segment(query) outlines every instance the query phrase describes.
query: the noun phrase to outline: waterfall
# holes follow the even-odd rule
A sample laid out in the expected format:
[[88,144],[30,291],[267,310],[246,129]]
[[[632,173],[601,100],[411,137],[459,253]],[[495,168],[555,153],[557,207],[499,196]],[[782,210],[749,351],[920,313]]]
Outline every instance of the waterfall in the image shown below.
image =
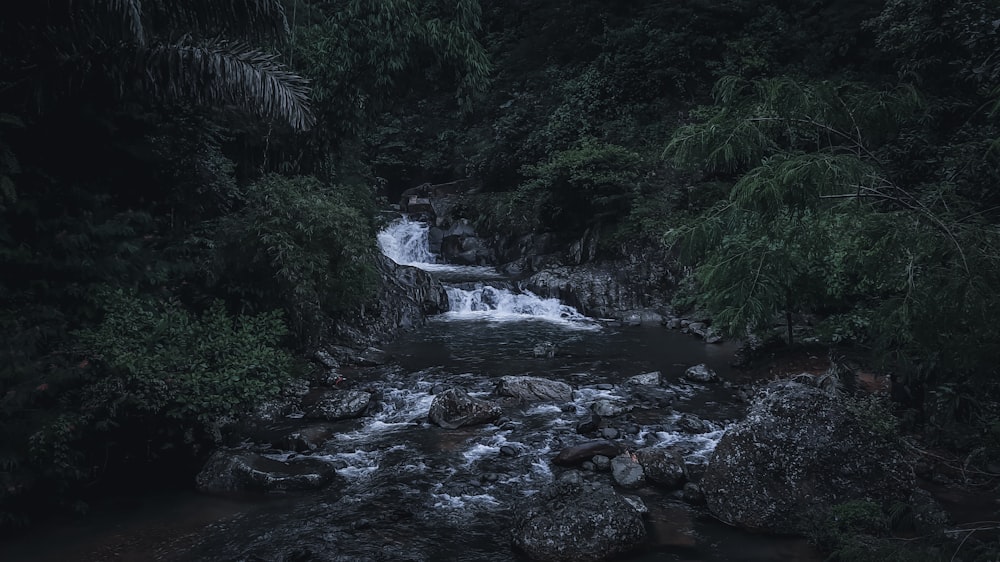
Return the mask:
[[517,293],[510,290],[489,285],[480,285],[470,290],[454,287],[447,287],[450,309],[446,316],[454,318],[464,318],[469,319],[478,318],[496,321],[509,321],[530,318],[544,320],[552,322],[591,325],[589,319],[572,307],[561,303],[557,298],[542,298],[528,291]]
[[[383,253],[398,264],[416,267],[431,272],[444,283],[449,299],[450,310],[441,317],[446,320],[485,320],[495,322],[503,322],[527,320],[542,320],[566,325],[576,329],[596,329],[598,325],[570,306],[563,304],[556,298],[542,298],[528,291],[521,292],[488,284],[491,279],[496,284],[512,286],[495,268],[477,266],[466,266],[436,263],[438,258],[428,249],[429,225],[403,217],[393,222],[378,234],[378,243]],[[460,282],[464,288],[452,285]]]
[[429,225],[418,221],[412,221],[405,217],[392,223],[378,234],[378,243],[383,253],[398,264],[418,266],[436,263],[436,257],[428,250],[428,241]]

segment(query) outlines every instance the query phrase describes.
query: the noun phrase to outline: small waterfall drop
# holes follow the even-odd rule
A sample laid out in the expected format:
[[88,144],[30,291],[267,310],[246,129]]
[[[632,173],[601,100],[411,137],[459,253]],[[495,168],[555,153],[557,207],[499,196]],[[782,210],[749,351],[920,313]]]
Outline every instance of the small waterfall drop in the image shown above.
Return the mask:
[[[493,268],[478,266],[466,266],[438,263],[438,257],[428,249],[430,225],[404,217],[393,222],[378,234],[378,243],[383,253],[399,265],[413,266],[433,273],[445,284],[451,310],[441,317],[445,320],[484,320],[492,322],[539,320],[561,324],[576,329],[597,329],[598,325],[572,307],[564,304],[554,298],[542,298],[528,291],[517,291],[510,282]],[[462,288],[448,284],[462,282]],[[489,284],[492,279],[495,285]]]
[[597,326],[573,307],[563,304],[556,298],[542,298],[528,291],[517,293],[510,290],[489,285],[479,285],[472,290],[455,287],[446,288],[449,299],[450,310],[445,316],[457,319],[482,319],[494,321],[514,321],[530,318],[582,326]]
[[377,238],[380,248],[384,254],[398,264],[417,266],[436,263],[436,257],[428,248],[429,225],[418,221],[412,221],[405,217],[395,221],[379,233]]

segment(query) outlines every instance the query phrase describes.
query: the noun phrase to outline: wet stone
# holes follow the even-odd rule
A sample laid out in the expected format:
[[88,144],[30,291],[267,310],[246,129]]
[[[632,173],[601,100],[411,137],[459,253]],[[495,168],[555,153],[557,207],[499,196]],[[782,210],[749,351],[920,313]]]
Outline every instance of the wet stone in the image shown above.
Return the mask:
[[593,413],[591,413],[588,417],[577,424],[576,431],[580,434],[585,434],[597,431],[601,422],[601,417]]
[[638,386],[657,386],[661,384],[661,373],[657,370],[652,372],[646,373],[633,376],[626,380],[626,384]]
[[611,460],[609,457],[602,455],[596,455],[591,459],[597,471],[604,472],[608,472],[611,468]]
[[564,466],[573,466],[593,457],[596,455],[615,456],[620,453],[621,447],[617,444],[611,441],[605,440],[595,440],[576,445],[570,446],[562,449],[552,462],[557,465]]
[[500,453],[505,456],[510,457],[515,457],[519,456],[519,451],[516,447],[509,445],[505,445],[500,448]]
[[645,478],[643,468],[636,459],[629,455],[621,455],[611,460],[611,466],[612,476],[616,484],[625,488],[635,488],[642,484]]
[[686,370],[684,374],[684,378],[693,382],[708,383],[718,380],[718,376],[715,371],[709,368],[704,364],[700,364],[691,367]]
[[603,428],[601,431],[601,435],[606,439],[615,439],[619,437],[619,432],[617,429],[608,427],[610,428]]
[[595,414],[601,417],[612,417],[620,415],[626,412],[629,408],[622,404],[608,400],[598,400],[591,405],[591,411]]
[[699,506],[705,504],[705,497],[700,487],[696,484],[689,482],[684,485],[682,495],[683,500],[689,504]]
[[461,389],[452,388],[436,396],[432,402],[428,416],[430,421],[446,429],[455,429],[465,426],[483,424],[497,420],[501,415],[501,409],[497,404],[470,396],[467,392]]
[[678,419],[677,424],[678,428],[683,431],[692,434],[701,434],[710,432],[712,429],[711,425],[707,422],[692,414],[685,413]]

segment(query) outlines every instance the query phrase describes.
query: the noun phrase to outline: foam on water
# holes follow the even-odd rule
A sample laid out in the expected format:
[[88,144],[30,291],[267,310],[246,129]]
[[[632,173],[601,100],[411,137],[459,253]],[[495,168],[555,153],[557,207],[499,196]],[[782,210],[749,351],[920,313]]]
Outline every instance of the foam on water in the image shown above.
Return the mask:
[[429,225],[403,217],[395,221],[378,233],[377,240],[381,250],[384,254],[398,264],[403,265],[421,265],[432,264],[436,262],[436,257],[428,250],[428,241]]
[[470,290],[453,287],[447,287],[450,311],[442,316],[446,319],[469,320],[478,320],[496,322],[522,321],[528,319],[537,319],[560,324],[573,329],[596,330],[600,328],[599,324],[582,315],[573,307],[563,304],[556,298],[542,298],[528,291],[516,293],[508,289],[495,287],[488,285],[481,285]]
[[562,409],[558,406],[551,404],[541,404],[532,407],[528,409],[525,413],[528,415],[537,415],[554,414],[558,414],[562,413]]
[[462,510],[475,507],[480,509],[500,507],[501,503],[493,496],[488,494],[468,495],[466,494],[454,496],[446,493],[435,494],[431,494],[434,501],[433,507],[436,509],[443,509]]

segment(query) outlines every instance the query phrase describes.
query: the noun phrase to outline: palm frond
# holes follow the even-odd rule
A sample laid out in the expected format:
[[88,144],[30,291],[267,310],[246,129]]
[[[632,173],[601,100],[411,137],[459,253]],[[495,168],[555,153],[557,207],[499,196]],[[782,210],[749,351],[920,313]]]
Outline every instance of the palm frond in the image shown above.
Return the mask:
[[293,128],[303,130],[310,128],[315,120],[309,105],[309,89],[307,80],[289,71],[277,61],[277,56],[259,51],[243,44],[219,40],[199,45],[186,39],[179,43],[154,46],[139,53],[141,64],[146,74],[146,85],[154,96],[163,99],[186,98],[209,105],[231,104],[251,113],[285,121]]

